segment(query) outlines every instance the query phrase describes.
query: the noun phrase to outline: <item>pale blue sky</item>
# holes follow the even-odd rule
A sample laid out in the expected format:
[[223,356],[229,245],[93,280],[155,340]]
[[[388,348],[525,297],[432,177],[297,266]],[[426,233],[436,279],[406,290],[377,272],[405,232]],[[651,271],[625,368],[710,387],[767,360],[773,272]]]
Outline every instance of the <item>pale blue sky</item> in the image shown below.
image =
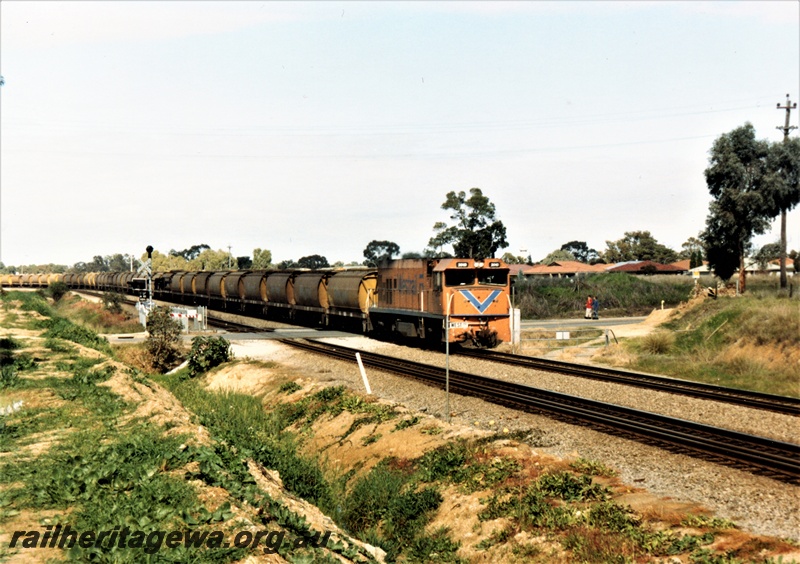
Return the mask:
[[[480,187],[493,202],[508,231],[509,252],[530,254],[536,261],[568,241],[581,240],[600,251],[627,231],[646,230],[674,250],[705,227],[709,198],[703,175],[714,138],[750,120],[760,137],[779,141],[785,115],[775,104],[800,98],[800,3],[793,0],[774,2],[288,2],[42,2],[1,0],[0,7],[0,71],[6,83],[0,91],[1,260],[6,264],[71,263],[117,252],[140,254],[149,243],[162,252],[202,243],[248,256],[256,246],[272,250],[275,262],[319,253],[332,261],[361,261],[363,248],[373,239],[395,241],[403,252],[424,250],[436,221],[449,221],[440,206],[448,191]],[[800,249],[800,210],[789,216],[789,248]],[[755,240],[759,246],[779,237],[776,228]]]

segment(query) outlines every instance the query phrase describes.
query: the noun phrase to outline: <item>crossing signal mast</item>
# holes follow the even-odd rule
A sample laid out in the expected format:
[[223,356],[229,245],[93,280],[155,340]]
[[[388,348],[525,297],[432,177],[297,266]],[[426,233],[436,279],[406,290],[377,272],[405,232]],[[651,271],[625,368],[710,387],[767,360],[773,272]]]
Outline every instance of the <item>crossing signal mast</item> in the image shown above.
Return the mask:
[[154,305],[153,300],[152,257],[153,247],[149,245],[146,247],[147,255],[147,260],[143,262],[137,271],[137,275],[130,283],[130,288],[137,291],[139,295],[139,300],[136,306],[140,322],[145,328],[147,325],[147,318]]
[[148,257],[145,266],[145,270],[147,278],[147,304],[148,310],[152,309],[153,303],[152,269],[152,253],[154,249],[151,245],[147,245],[146,249]]

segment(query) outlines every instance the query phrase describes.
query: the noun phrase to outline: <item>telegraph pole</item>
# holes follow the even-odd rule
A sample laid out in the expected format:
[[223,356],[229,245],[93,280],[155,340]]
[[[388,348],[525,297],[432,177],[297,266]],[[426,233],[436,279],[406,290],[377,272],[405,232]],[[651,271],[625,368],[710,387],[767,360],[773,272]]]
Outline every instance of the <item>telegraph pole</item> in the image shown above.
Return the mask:
[[[786,247],[787,235],[786,231],[787,215],[787,211],[782,208],[781,216],[780,275],[780,288],[785,289],[787,286],[786,261]],[[791,103],[788,92],[786,98],[786,105],[777,104],[777,109],[785,109],[786,112],[785,123],[783,127],[777,125],[776,129],[783,130],[784,134],[784,143],[788,142],[789,136],[789,132],[793,129],[797,129],[797,126],[790,126],[790,116],[791,110],[797,108],[797,103]]]

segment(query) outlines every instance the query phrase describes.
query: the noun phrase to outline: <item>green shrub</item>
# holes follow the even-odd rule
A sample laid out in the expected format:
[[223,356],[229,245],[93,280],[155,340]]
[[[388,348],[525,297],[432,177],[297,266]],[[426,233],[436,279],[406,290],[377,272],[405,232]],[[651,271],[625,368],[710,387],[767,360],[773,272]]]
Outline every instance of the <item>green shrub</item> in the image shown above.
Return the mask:
[[0,339],[0,367],[13,365],[15,361],[13,350],[21,347],[20,343],[12,337],[4,337]]
[[103,337],[101,337],[95,332],[73,323],[66,318],[58,317],[44,320],[39,324],[48,330],[43,334],[47,338],[58,338],[74,342],[110,355],[112,351],[107,340]]
[[441,527],[429,535],[425,534],[419,536],[410,544],[408,552],[408,558],[410,562],[451,562],[458,563],[466,561],[458,557],[457,552],[461,543],[452,541],[448,536],[446,527]]
[[188,356],[188,364],[191,375],[194,376],[205,372],[227,361],[231,358],[232,354],[230,345],[228,341],[222,337],[195,337],[192,341],[192,346]]
[[58,281],[53,283],[48,286],[48,293],[55,303],[59,302],[61,299],[69,290],[68,286],[62,281]]
[[75,351],[74,347],[66,343],[60,339],[51,337],[46,339],[44,344],[45,348],[57,353],[70,353]]
[[571,468],[581,473],[593,476],[611,477],[616,475],[616,471],[610,468],[601,462],[592,460],[588,460],[583,458],[580,458],[570,464]]
[[279,392],[290,394],[303,388],[300,385],[293,381],[288,381],[284,383],[279,387]]
[[17,368],[13,365],[7,365],[0,367],[0,390],[13,387],[19,382],[19,378]]
[[369,529],[377,528],[379,524],[384,518],[393,499],[397,498],[404,485],[406,478],[400,473],[389,468],[386,463],[382,462],[375,467],[371,472],[358,480],[345,500],[340,522],[352,533],[360,533]]
[[422,531],[430,518],[430,514],[440,506],[443,500],[442,496],[434,485],[417,491],[408,491],[392,498],[387,509],[384,530],[388,537],[397,543],[405,546]]
[[2,337],[0,340],[0,350],[11,350],[16,349],[21,347],[21,344],[17,340],[12,337]]
[[106,310],[112,313],[117,314],[122,313],[122,302],[124,297],[121,293],[117,292],[104,292],[102,296],[103,306]]
[[2,296],[7,305],[10,300],[21,302],[20,308],[25,311],[34,311],[45,317],[51,317],[53,313],[51,307],[43,296],[38,295],[37,293],[16,291],[12,291],[6,293]]
[[[425,453],[418,461],[418,466],[420,479],[426,482],[431,482],[448,478],[452,479],[456,477],[461,471],[468,458],[468,448],[465,441],[458,441],[443,445],[443,446]],[[453,481],[459,481],[458,477]]]
[[594,484],[590,476],[584,475],[576,476],[568,472],[556,472],[542,475],[537,482],[537,489],[545,495],[549,497],[562,499],[565,501],[576,501],[605,500],[609,493],[607,488],[598,484]]
[[181,355],[179,345],[182,328],[181,324],[171,317],[169,308],[158,306],[151,310],[147,318],[146,327],[148,334],[145,344],[146,349],[150,357],[152,366],[159,372],[164,372],[177,365]]

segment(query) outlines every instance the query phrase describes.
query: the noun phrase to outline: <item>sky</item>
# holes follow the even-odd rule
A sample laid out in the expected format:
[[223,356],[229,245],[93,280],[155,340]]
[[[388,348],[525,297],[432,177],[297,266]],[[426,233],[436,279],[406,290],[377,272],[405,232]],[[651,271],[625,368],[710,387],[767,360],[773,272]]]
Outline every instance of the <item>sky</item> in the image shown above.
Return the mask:
[[[363,250],[371,240],[395,241],[403,252],[423,252],[437,222],[453,223],[441,206],[448,192],[478,187],[490,199],[507,230],[508,252],[540,260],[569,241],[583,241],[600,252],[630,231],[649,231],[659,242],[676,250],[704,229],[710,199],[703,175],[714,139],[750,121],[760,139],[780,142],[786,112],[775,107],[800,98],[800,4],[797,0],[742,2],[729,1],[325,2],[62,1],[0,0],[0,198],[0,260],[7,265],[89,262],[95,255],[142,254],[148,244],[164,253],[204,243],[242,257],[259,248],[271,250],[274,263],[319,253],[332,262],[363,261]],[[788,216],[788,249],[800,249],[800,208]],[[769,232],[753,239],[757,247],[780,239],[778,219]]]

